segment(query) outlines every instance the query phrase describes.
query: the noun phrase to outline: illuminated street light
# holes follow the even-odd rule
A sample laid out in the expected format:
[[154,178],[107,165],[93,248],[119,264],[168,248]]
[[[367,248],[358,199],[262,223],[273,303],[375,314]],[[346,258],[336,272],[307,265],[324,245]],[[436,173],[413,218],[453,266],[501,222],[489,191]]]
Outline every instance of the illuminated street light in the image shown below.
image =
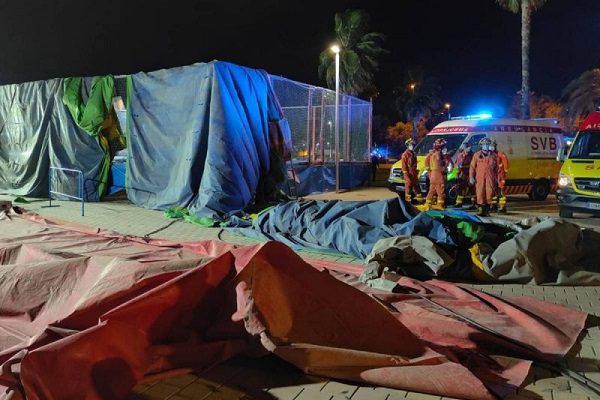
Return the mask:
[[409,86],[409,88],[413,91],[414,91],[416,87],[416,83],[411,83]]
[[451,118],[450,110],[451,106],[451,104],[450,103],[446,103],[445,106],[446,110],[447,108],[448,120],[452,119]]
[[340,176],[339,171],[339,90],[340,78],[339,80],[340,68],[340,53],[341,49],[339,45],[332,45],[330,49],[335,53],[336,82],[336,87],[335,91],[336,95],[335,116],[335,155],[336,177],[336,193],[339,193],[339,180]]

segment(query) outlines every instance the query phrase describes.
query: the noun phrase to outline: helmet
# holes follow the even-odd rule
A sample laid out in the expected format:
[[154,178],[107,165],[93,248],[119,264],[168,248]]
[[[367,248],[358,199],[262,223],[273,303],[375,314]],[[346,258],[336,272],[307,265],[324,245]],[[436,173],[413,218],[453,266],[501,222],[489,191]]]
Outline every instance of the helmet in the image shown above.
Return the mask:
[[485,145],[489,146],[492,142],[489,138],[485,137],[486,138],[482,138],[479,142],[479,146],[481,147]]
[[414,145],[414,142],[412,138],[410,138],[406,140],[405,143],[405,144],[407,147],[411,145]]
[[436,139],[433,144],[433,149],[438,150],[446,146],[446,140],[439,138],[440,139]]

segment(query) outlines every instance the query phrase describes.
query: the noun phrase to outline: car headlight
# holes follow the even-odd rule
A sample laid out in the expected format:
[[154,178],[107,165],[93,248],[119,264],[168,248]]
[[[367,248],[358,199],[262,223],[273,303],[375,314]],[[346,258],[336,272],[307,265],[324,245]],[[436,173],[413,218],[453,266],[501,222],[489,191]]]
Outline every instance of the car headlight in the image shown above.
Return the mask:
[[571,180],[570,176],[562,173],[559,174],[558,185],[561,187],[571,186]]

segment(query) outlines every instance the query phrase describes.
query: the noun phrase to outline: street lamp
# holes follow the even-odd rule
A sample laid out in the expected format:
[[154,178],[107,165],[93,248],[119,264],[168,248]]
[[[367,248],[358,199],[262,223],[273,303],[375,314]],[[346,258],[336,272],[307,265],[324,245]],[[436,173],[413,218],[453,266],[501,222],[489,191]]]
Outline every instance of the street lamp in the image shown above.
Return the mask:
[[409,86],[409,87],[411,90],[411,91],[415,92],[414,91],[416,87],[416,83],[411,83]]
[[451,106],[451,104],[450,103],[446,103],[445,106],[446,110],[447,108],[448,120],[452,119],[451,118],[450,110]]
[[339,45],[332,45],[330,49],[335,55],[336,81],[336,86],[335,90],[336,94],[335,117],[335,155],[336,177],[336,193],[339,193],[339,180],[340,176],[339,171],[339,89],[340,57],[340,53],[341,49]]

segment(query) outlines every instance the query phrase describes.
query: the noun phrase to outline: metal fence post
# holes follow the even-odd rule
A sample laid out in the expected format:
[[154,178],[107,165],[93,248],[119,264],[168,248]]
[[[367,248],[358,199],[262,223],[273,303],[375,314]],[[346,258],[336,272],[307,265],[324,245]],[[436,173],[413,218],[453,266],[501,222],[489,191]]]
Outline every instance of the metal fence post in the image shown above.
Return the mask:
[[49,207],[52,207],[51,201],[52,199],[52,168],[50,168],[48,174],[48,191],[49,203]]
[[352,97],[348,95],[348,99],[347,122],[347,129],[346,152],[346,162],[351,162],[352,160],[351,144],[352,144],[351,121],[352,113],[351,111]]
[[368,149],[367,158],[370,163],[371,161],[371,155],[372,135],[372,115],[373,105],[372,98],[370,98],[370,103],[368,109],[368,136],[367,151]]
[[312,163],[311,162],[312,149],[311,146],[311,131],[310,127],[311,125],[312,99],[312,88],[309,88],[308,91],[307,113],[306,134],[306,147],[308,159],[308,164]]
[[84,189],[83,184],[84,180],[83,173],[82,171],[79,175],[79,195],[81,199],[81,212],[82,218],[84,215]]
[[322,96],[321,107],[321,114],[320,135],[319,141],[320,145],[320,154],[321,162],[325,164],[325,156],[324,145],[323,132],[325,117],[325,92],[323,89],[321,92]]

